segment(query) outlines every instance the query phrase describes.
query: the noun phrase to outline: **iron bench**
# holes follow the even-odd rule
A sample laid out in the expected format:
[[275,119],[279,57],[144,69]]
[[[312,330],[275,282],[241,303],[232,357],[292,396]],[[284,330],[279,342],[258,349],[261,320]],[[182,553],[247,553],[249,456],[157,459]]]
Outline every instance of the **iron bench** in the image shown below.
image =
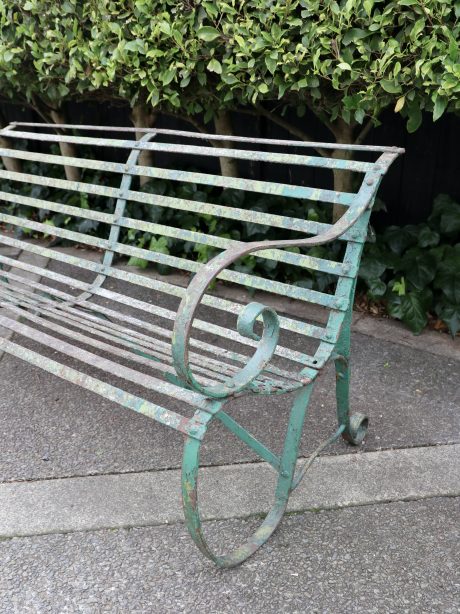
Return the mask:
[[[13,123],[0,133],[15,146],[0,148],[0,156],[22,160],[22,171],[0,170],[0,178],[9,188],[0,192],[0,244],[46,258],[57,266],[36,266],[0,253],[0,325],[14,332],[12,340],[0,339],[0,349],[73,383],[179,431],[185,436],[182,472],[182,495],[187,527],[200,550],[222,568],[237,565],[254,553],[273,533],[284,514],[289,496],[321,449],[341,436],[352,445],[362,442],[369,421],[365,415],[348,413],[350,327],[357,274],[373,201],[383,175],[402,150],[397,148],[308,143],[229,137],[164,130],[143,130],[141,139],[130,138],[130,128]],[[197,487],[200,446],[212,420],[218,420],[273,468],[278,474],[274,505],[263,522],[245,544],[225,556],[213,554],[204,537],[198,508]],[[345,193],[277,182],[235,178],[159,165],[141,166],[138,158],[145,149],[159,156],[180,155],[194,162],[198,157],[232,156],[242,161],[318,169],[352,171],[363,177],[357,193]],[[210,186],[218,192],[230,189],[259,193],[263,198],[276,195],[321,203],[330,210],[339,204],[345,211],[336,222],[326,223],[228,205],[161,195],[139,188],[139,176],[185,184]],[[289,392],[295,394],[281,455],[272,452],[223,410],[226,403],[236,396],[281,394]],[[338,429],[300,469],[297,463],[300,436],[315,379],[328,362],[335,362]],[[162,223],[157,211],[175,210],[280,229],[280,240],[246,242]],[[210,285],[217,279],[322,307],[327,313],[326,325],[278,315],[273,309],[255,301],[245,305],[209,292]],[[267,260],[329,274],[334,281],[332,293],[268,279],[232,267],[233,263],[250,253]],[[126,229],[221,250],[206,263],[129,244],[121,239]],[[194,274],[186,289],[165,276],[154,278],[115,265],[114,257],[133,257]],[[51,149],[62,142],[97,151],[130,151],[125,163],[59,155]],[[12,231],[25,228],[30,234],[50,236],[101,252],[100,261],[66,252]],[[379,159],[373,162],[288,153],[290,149],[319,146],[327,150],[354,150]],[[94,183],[63,179],[63,165],[98,172],[103,180]],[[336,240],[341,242],[340,258],[330,259],[309,253],[308,249]],[[77,230],[46,224],[48,213],[83,221]],[[128,206],[134,202],[158,217],[131,214]],[[176,310],[161,305],[160,296],[180,302]],[[79,195],[81,200],[63,203],[62,191]],[[40,281],[24,281],[20,270],[36,273]],[[106,381],[107,375],[126,381],[121,389]],[[60,363],[57,353],[75,361],[79,368]],[[306,340],[302,351],[289,344],[293,338]],[[116,279],[124,291],[110,290],[106,284]],[[135,299],[129,290],[139,286],[145,294]],[[196,145],[196,138],[214,141],[212,146]],[[28,196],[16,188],[21,185],[33,186]],[[103,179],[121,177],[118,188]],[[105,198],[109,212],[93,204]],[[230,316],[237,319],[235,330],[225,323]],[[146,391],[141,396],[132,391],[131,383]],[[226,139],[236,143],[237,150],[224,147]],[[208,312],[202,319],[199,308]]]

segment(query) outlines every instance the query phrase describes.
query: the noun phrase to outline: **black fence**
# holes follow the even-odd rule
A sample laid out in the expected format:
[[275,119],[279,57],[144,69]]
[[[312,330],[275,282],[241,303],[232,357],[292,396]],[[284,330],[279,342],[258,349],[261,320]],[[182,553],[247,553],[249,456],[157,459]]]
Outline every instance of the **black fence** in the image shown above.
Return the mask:
[[[407,153],[398,159],[385,178],[378,196],[385,204],[388,211],[379,213],[375,221],[377,226],[398,225],[423,222],[431,212],[433,200],[439,193],[447,193],[460,202],[460,157],[458,151],[460,140],[460,122],[458,116],[447,114],[434,124],[429,114],[424,117],[423,124],[415,134],[407,134],[403,118],[388,110],[381,118],[382,124],[370,132],[366,140],[367,144],[394,145],[404,147]],[[68,105],[67,116],[72,123],[130,126],[129,108],[121,106],[110,106],[105,104],[81,103]],[[257,118],[241,113],[234,113],[233,120],[235,134],[273,138],[291,138],[289,134],[265,118]],[[292,114],[288,119],[299,124],[317,141],[331,141],[330,135],[314,116],[305,115],[301,120]],[[241,169],[242,174],[264,179],[288,181],[294,169],[279,167],[276,178],[270,168],[270,177],[264,176],[264,166],[260,165]],[[5,121],[42,121],[29,110],[11,105],[2,105],[1,111]],[[160,116],[157,127],[192,130],[189,123],[170,117]],[[109,154],[111,159],[117,159],[120,152],[114,151]],[[218,170],[207,168],[202,170]],[[295,172],[303,172],[297,168]],[[209,160],[204,166],[209,166]]]

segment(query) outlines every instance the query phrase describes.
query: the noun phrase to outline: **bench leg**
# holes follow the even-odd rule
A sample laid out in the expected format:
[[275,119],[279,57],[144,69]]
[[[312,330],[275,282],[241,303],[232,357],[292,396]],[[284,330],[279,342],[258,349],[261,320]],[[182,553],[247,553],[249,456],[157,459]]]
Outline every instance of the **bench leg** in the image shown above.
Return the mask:
[[198,501],[198,480],[199,458],[201,441],[187,437],[185,444],[182,471],[182,494],[185,517],[189,531],[194,541],[202,553],[213,561],[218,567],[227,568],[237,566],[257,551],[275,531],[284,514],[290,494],[293,489],[293,480],[302,430],[312,388],[311,384],[298,392],[292,408],[279,467],[277,487],[275,493],[275,501],[271,509],[260,526],[246,542],[229,554],[223,555],[217,555],[210,550],[203,533]]
[[336,348],[335,368],[336,372],[336,388],[337,416],[339,425],[345,427],[342,437],[349,443],[353,445],[359,445],[363,440],[366,434],[368,426],[368,417],[360,413],[350,414],[349,392],[350,380],[350,331],[352,312],[350,308],[345,318],[342,329]]

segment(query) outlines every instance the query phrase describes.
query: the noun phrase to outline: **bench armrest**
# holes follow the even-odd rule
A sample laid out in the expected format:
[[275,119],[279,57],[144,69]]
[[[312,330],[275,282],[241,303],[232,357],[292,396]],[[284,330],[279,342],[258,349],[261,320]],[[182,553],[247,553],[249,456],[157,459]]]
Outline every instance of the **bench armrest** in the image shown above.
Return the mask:
[[[366,173],[361,187],[353,203],[341,218],[324,232],[316,236],[293,240],[240,243],[224,251],[204,265],[191,281],[178,309],[172,336],[172,354],[174,366],[179,377],[192,388],[212,398],[224,398],[242,391],[254,380],[258,377],[273,357],[279,337],[279,323],[277,314],[273,309],[256,302],[249,303],[239,315],[237,329],[241,335],[259,342],[255,352],[241,371],[221,384],[213,386],[203,386],[195,378],[189,366],[189,341],[196,312],[208,287],[221,272],[243,256],[267,249],[291,247],[311,247],[333,241],[352,227],[373,201],[382,177],[399,153],[384,153],[378,160],[372,170]],[[254,328],[259,315],[263,321],[263,332],[261,337],[255,333]]]

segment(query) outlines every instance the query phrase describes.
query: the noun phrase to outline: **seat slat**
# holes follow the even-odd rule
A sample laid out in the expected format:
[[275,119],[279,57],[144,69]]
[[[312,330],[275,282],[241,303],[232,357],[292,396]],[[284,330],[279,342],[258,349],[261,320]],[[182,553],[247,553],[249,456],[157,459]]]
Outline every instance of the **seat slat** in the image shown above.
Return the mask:
[[123,139],[86,137],[82,136],[64,135],[18,131],[4,130],[1,135],[8,138],[17,138],[31,140],[37,140],[41,142],[66,143],[99,147],[111,147],[127,149],[137,149],[178,154],[198,155],[210,157],[224,157],[282,164],[306,166],[328,169],[340,169],[364,173],[370,171],[375,167],[373,163],[355,161],[336,158],[326,158],[314,156],[271,152],[231,149],[225,148],[163,143],[155,141],[141,144],[136,141]]
[[[14,293],[5,292],[3,287],[0,291],[0,306],[4,307],[20,316],[20,317],[52,331],[56,333],[113,355],[148,367],[155,370],[175,376],[177,376],[175,370],[171,365],[159,360],[152,360],[128,350],[122,349],[114,345],[103,342],[95,338],[94,332],[88,327],[80,326],[83,330],[87,330],[90,335],[81,334],[70,328],[59,325],[59,318],[49,310],[45,309],[38,305],[26,300],[16,298]],[[213,379],[209,378],[210,373],[203,369],[199,369],[195,365],[194,369],[202,374],[204,370],[203,380],[209,384],[213,384],[217,383],[217,379],[224,380],[224,377]],[[33,307],[40,309],[40,316],[35,315],[27,310]],[[141,349],[132,344],[131,348],[140,352]],[[115,337],[107,335],[108,339],[114,341]],[[54,321],[51,321],[42,317],[46,315]],[[104,336],[101,330],[97,336]]]
[[145,374],[73,345],[46,333],[0,315],[0,325],[20,335],[44,345],[79,361],[110,374],[134,383],[145,388],[168,396],[192,406],[206,411],[210,409],[210,400],[199,393],[180,387],[161,379]]
[[[84,304],[85,311],[70,306],[64,302],[60,303],[46,298],[28,290],[15,286],[13,292],[29,299],[30,303],[39,309],[43,309],[43,304],[53,307],[48,309],[57,314],[59,318],[69,320],[75,323],[89,322],[91,324],[85,330],[94,331],[113,331],[112,339],[118,343],[125,342],[144,349],[172,365],[172,358],[171,341],[172,331],[137,319],[100,305]],[[226,375],[233,374],[241,369],[239,364],[246,364],[249,356],[236,353],[196,339],[191,338],[191,347],[218,356],[218,360],[194,351],[190,353],[191,363],[199,370],[202,365],[206,366],[206,371],[212,371],[215,377],[224,379]],[[33,290],[51,295],[63,301],[71,300],[72,296],[50,287],[28,280],[27,285],[32,286]],[[279,368],[273,365],[267,365],[266,370],[267,376],[261,376],[261,380],[268,378],[272,380],[274,376],[289,380],[298,381],[297,375]],[[2,276],[15,282],[23,284],[25,279],[9,271],[2,272]],[[155,338],[127,326],[127,324],[137,326],[156,335]],[[108,319],[102,323],[99,314],[125,322],[122,326]],[[229,364],[228,359],[238,364]],[[169,341],[163,341],[157,337],[164,338]],[[93,308],[94,313],[89,310],[89,306]],[[5,285],[0,282],[0,287]]]
[[[64,312],[46,306],[50,301],[35,301],[17,290],[9,291],[0,283],[0,304],[21,317],[59,334],[125,359],[146,366],[177,379],[177,375],[172,363],[170,352],[161,353],[153,349],[158,344],[141,344],[137,341],[122,338],[106,332],[110,328],[106,325],[85,325],[83,319],[71,318],[67,312],[65,318],[66,327],[62,326]],[[215,384],[219,381],[225,381],[229,375],[234,375],[239,369],[235,366],[216,361],[210,361],[207,357],[191,352],[191,363],[195,372],[199,374],[202,381],[207,384]],[[287,378],[279,379],[279,373],[275,379],[273,375],[263,374],[257,378],[257,384],[263,386],[268,385],[283,389],[288,385],[292,387],[294,382],[299,386],[299,381],[295,374],[288,374]],[[113,343],[108,344],[95,338],[100,337]],[[39,312],[39,317],[28,310],[33,309]],[[90,334],[82,334],[74,330],[75,328]],[[114,343],[124,347],[119,348]]]
[[[148,313],[153,314],[173,322],[176,317],[176,312],[162,308],[156,305],[142,301],[102,288],[97,288],[92,292],[96,295]],[[0,262],[13,267],[35,273],[40,276],[50,279],[76,289],[87,290],[91,285],[57,273],[0,255]],[[210,322],[195,319],[193,326],[199,330],[215,334],[219,336],[253,348],[257,347],[257,343],[246,337],[242,337],[233,331]],[[278,345],[274,354],[304,365],[313,366],[311,356]],[[295,331],[312,338],[324,338],[327,334],[326,329],[305,323],[298,323],[304,325]],[[297,322],[286,318],[281,319],[297,324]],[[46,292],[48,287],[44,286]],[[219,352],[223,350],[216,348]],[[75,298],[71,297],[74,303]]]
[[192,437],[201,438],[204,434],[203,424],[195,418],[189,419],[171,410],[167,409],[108,384],[89,375],[78,371],[10,341],[0,337],[0,349],[48,372],[88,390],[133,411],[142,414]]
[[152,178],[195,183],[209,186],[220,187],[299,199],[303,199],[346,206],[350,206],[355,194],[288,184],[249,179],[228,177],[204,173],[135,165],[129,167],[125,164],[88,159],[11,149],[0,148],[0,156],[60,165],[120,174],[126,173],[135,176],[142,176]]

